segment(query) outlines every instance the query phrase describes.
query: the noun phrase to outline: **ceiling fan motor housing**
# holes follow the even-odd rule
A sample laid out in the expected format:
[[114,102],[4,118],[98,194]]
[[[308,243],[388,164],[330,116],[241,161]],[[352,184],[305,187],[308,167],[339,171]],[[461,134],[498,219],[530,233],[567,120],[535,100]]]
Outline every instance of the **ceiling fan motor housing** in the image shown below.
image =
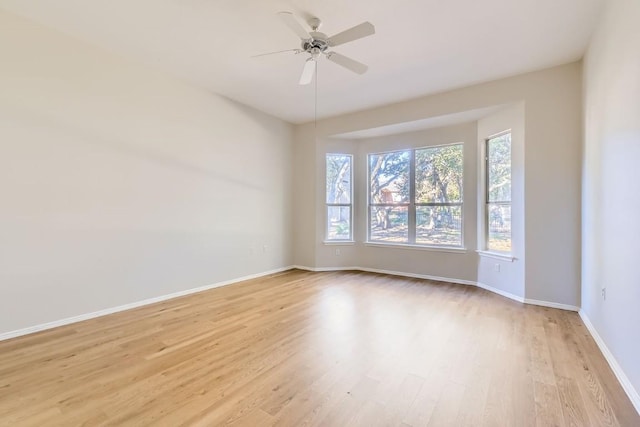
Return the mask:
[[325,52],[329,47],[328,37],[324,34],[319,32],[311,32],[310,34],[311,38],[303,40],[301,45],[303,50],[309,53],[313,53],[318,51]]
[[326,59],[339,65],[357,74],[364,74],[368,68],[366,65],[338,53],[327,50],[337,46],[375,34],[375,29],[373,25],[367,21],[329,37],[325,34],[318,31],[322,23],[317,17],[312,17],[306,22],[313,31],[310,32],[302,26],[293,13],[284,11],[278,13],[285,25],[289,27],[301,40],[301,49],[293,49],[297,54],[303,52],[310,54],[305,62],[302,74],[298,84],[305,85],[311,83],[317,66],[317,60],[321,55],[325,55]]

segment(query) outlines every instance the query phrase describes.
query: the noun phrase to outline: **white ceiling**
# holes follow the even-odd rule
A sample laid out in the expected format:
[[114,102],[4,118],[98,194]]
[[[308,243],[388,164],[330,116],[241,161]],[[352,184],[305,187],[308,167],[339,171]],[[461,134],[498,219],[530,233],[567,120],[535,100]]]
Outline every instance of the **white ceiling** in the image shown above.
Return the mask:
[[376,26],[376,35],[334,48],[339,52],[369,65],[369,71],[361,77],[325,60],[319,63],[318,98],[318,118],[326,117],[396,102],[450,89],[570,62],[582,57],[603,0],[256,0],[0,0],[1,7],[82,39],[158,67],[225,96],[294,123],[309,121],[314,117],[313,85],[303,87],[296,85],[305,57],[301,55],[285,54],[254,58],[249,56],[266,52],[299,47],[299,40],[277,17],[276,12],[286,10],[305,16],[317,15],[324,23],[321,30],[329,36],[367,20]]
[[482,108],[444,115],[431,117],[414,121],[398,123],[372,128],[334,135],[332,137],[357,140],[419,131],[429,129],[449,126],[476,121],[491,114],[496,112],[505,107],[505,105],[498,105],[490,107]]

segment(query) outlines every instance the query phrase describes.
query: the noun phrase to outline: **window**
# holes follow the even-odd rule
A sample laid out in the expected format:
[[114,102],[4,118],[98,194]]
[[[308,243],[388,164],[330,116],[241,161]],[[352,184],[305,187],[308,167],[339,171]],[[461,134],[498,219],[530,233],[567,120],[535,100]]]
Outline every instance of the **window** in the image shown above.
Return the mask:
[[327,217],[326,241],[349,241],[353,239],[352,224],[352,156],[344,154],[326,154],[326,196]]
[[485,155],[485,229],[486,251],[510,253],[512,245],[511,238],[511,133],[507,132],[490,138],[486,140]]
[[369,196],[369,228],[368,241],[373,242],[434,246],[462,247],[463,167],[463,143],[456,144],[372,154],[368,158],[370,191]]

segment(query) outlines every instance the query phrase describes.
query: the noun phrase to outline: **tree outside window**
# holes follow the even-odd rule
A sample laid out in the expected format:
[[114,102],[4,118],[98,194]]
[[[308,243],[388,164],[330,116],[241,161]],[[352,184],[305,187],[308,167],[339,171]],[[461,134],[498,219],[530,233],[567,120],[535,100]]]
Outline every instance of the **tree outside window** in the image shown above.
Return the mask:
[[344,154],[326,154],[326,212],[327,216],[326,239],[330,241],[351,240],[353,235],[352,228],[352,156]]
[[372,154],[369,155],[369,241],[405,244],[462,247],[463,165],[463,144],[458,144]]
[[490,251],[510,253],[512,248],[511,227],[511,133],[505,133],[486,140],[486,151],[485,162],[486,178],[485,182],[486,192],[485,224],[486,234],[486,249]]

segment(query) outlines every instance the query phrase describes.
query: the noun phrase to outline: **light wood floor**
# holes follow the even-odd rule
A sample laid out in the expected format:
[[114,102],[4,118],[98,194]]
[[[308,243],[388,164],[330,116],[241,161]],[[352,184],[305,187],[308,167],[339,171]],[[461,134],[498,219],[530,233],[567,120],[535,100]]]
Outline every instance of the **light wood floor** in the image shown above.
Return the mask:
[[253,280],[0,343],[0,424],[44,426],[100,425],[307,426],[535,426],[640,426],[639,418],[577,314],[553,309],[526,306],[477,288],[365,273],[312,273],[295,271]]

